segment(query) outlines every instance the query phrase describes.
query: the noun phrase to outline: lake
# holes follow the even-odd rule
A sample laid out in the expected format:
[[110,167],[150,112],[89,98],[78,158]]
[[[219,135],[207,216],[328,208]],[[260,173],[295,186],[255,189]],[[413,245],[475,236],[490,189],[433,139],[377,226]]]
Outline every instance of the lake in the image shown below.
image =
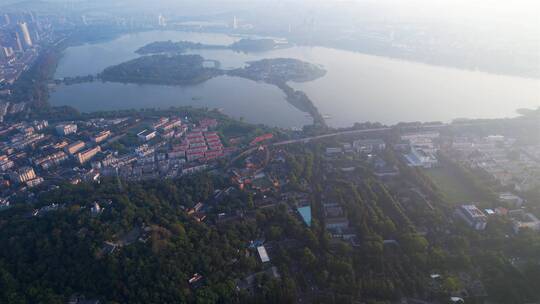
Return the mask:
[[52,103],[71,105],[84,112],[90,112],[98,110],[112,110],[150,108],[167,108],[171,106],[185,106],[204,107],[212,109],[220,109],[224,114],[253,123],[259,123],[286,128],[300,128],[304,125],[312,123],[312,119],[304,113],[296,109],[285,100],[285,95],[281,90],[274,86],[241,78],[225,76],[220,76],[197,85],[184,86],[146,85],[96,82],[57,87],[56,91],[52,93]]
[[[351,126],[354,122],[375,121],[390,124],[405,121],[449,121],[455,118],[491,118],[515,116],[517,108],[535,108],[540,106],[540,80],[491,74],[429,65],[322,47],[294,47],[259,53],[240,53],[229,50],[212,50],[192,51],[208,59],[219,60],[222,68],[229,69],[244,66],[247,62],[264,58],[294,58],[321,65],[327,70],[327,74],[318,80],[304,83],[289,83],[292,87],[304,91],[327,119],[329,125],[337,127]],[[58,87],[51,95],[51,103],[55,105],[71,105],[83,111],[179,105],[189,105],[222,109],[224,113],[237,118],[242,117],[247,121],[288,128],[297,127],[310,123],[311,119],[286,102],[284,94],[273,86],[233,77],[219,77],[200,85],[185,87],[175,87],[148,85],[128,85],[96,82],[92,83]],[[160,40],[186,40],[210,44],[230,44],[240,38],[221,34],[195,33],[163,31],[154,31],[125,35],[111,41],[68,48],[57,69],[56,77],[96,74],[105,68],[137,57],[134,51],[145,44]]]

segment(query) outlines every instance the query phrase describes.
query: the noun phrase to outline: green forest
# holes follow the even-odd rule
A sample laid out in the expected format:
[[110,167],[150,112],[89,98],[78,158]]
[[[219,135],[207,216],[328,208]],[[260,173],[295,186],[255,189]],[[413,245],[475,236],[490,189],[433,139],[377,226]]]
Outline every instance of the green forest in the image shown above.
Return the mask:
[[[319,146],[289,148],[286,159],[289,184],[281,190],[285,193],[304,191],[307,183],[313,191],[306,191],[313,211],[313,224],[308,228],[294,211],[295,199],[288,199],[272,208],[256,208],[257,202],[263,198],[262,194],[236,190],[218,201],[213,197],[216,190],[231,187],[226,175],[204,173],[171,180],[128,182],[105,180],[99,184],[63,185],[58,189],[40,194],[32,204],[21,202],[11,209],[0,213],[0,303],[64,303],[74,294],[108,303],[294,303],[300,300],[315,303],[354,303],[360,299],[366,303],[392,303],[405,297],[431,299],[444,303],[450,293],[464,287],[457,273],[468,273],[484,282],[488,296],[502,303],[522,303],[539,300],[535,285],[540,278],[540,268],[533,265],[523,265],[525,272],[519,272],[507,262],[506,254],[532,259],[540,254],[540,240],[537,234],[525,233],[504,242],[507,222],[494,223],[482,235],[463,226],[447,224],[444,204],[434,186],[418,170],[402,168],[406,182],[416,182],[436,204],[435,210],[416,200],[404,206],[386,185],[373,177],[369,168],[358,167],[352,179],[339,172],[327,172],[328,162],[321,155]],[[358,242],[356,246],[332,237],[324,228],[323,202],[334,201],[344,207]],[[270,264],[262,262],[250,244],[258,239],[264,241],[279,276],[268,275]],[[207,219],[200,223],[188,211],[199,202],[204,202]],[[97,215],[90,210],[96,201],[104,209]],[[239,287],[252,274],[255,278],[249,288]],[[468,303],[483,303],[485,296],[469,298]],[[280,199],[280,192],[269,192],[263,197]],[[432,273],[441,274],[444,279],[436,282],[429,278]],[[188,281],[197,274],[203,277],[195,285]],[[222,214],[234,215],[231,221],[220,221]],[[41,207],[58,204],[54,211]],[[35,216],[31,210],[43,210]],[[422,233],[418,227],[428,227]]]

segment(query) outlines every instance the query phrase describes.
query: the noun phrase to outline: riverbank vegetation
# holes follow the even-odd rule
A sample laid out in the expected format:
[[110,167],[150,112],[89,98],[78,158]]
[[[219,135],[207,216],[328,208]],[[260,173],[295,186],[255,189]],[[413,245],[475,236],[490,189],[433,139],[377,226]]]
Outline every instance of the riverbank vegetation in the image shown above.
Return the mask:
[[137,54],[146,55],[152,54],[167,53],[183,53],[189,50],[217,49],[227,49],[227,46],[215,45],[211,45],[199,43],[188,41],[184,41],[174,42],[170,40],[166,41],[159,41],[148,44],[140,48],[136,52]]
[[215,45],[199,43],[188,41],[182,41],[174,42],[170,40],[166,41],[158,41],[150,43],[138,49],[136,53],[143,55],[166,53],[174,53],[179,54],[184,53],[189,50],[227,50],[227,49],[239,52],[258,52],[269,51],[281,47],[285,47],[289,45],[286,43],[278,43],[273,39],[249,39],[245,38],[228,45]]

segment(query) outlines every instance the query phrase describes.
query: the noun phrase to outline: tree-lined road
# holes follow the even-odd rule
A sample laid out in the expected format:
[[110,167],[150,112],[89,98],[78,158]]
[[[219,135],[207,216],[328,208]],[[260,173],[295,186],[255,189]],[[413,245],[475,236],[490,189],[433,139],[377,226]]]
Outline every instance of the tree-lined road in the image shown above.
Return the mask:
[[297,143],[308,143],[315,140],[344,135],[358,134],[376,132],[387,131],[393,129],[388,127],[382,128],[364,129],[356,130],[352,130],[344,131],[316,136],[297,139],[283,141],[270,144],[270,146],[279,146]]

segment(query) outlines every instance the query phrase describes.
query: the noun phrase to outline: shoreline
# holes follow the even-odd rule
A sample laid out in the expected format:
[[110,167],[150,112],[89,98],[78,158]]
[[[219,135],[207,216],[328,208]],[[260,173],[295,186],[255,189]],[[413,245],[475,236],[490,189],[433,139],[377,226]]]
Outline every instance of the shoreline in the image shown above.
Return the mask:
[[[68,37],[57,44],[49,46],[43,53],[57,53],[54,71],[49,79],[44,80],[50,84],[54,77],[54,72],[56,70],[58,63],[62,58],[66,49],[72,46],[81,45],[80,39],[74,39],[77,41],[73,41],[73,37]],[[390,57],[373,54],[364,53],[359,51],[348,50],[339,48],[335,48],[333,49],[341,50],[373,56],[381,58],[386,58],[400,61],[425,64],[429,66],[439,66],[431,64],[415,61],[411,61],[406,59]],[[101,40],[108,40],[115,39],[120,36],[143,32],[159,31],[156,29],[143,29],[141,30],[119,31],[112,37],[102,38]],[[219,33],[221,32],[209,31],[199,31],[174,29],[170,29],[166,31],[213,33]],[[43,93],[40,97],[44,99],[37,102],[41,103],[36,107],[43,107],[43,103],[47,103],[47,106],[54,107],[48,103],[49,96],[45,98]],[[475,120],[483,118],[467,117],[461,117],[459,118],[454,118],[447,121],[450,122],[454,120]],[[527,79],[538,80],[535,78],[528,78],[516,75],[502,74],[494,74],[495,75],[510,77],[518,77]],[[43,62],[35,62],[43,66],[36,68],[38,69],[43,68],[48,69],[47,64],[43,65]],[[507,118],[514,118],[521,115],[514,111],[515,115],[511,115]],[[459,70],[463,70],[463,69],[450,66],[447,68],[453,68]],[[501,117],[494,117],[492,118],[484,118],[487,119],[501,119]],[[49,88],[45,95],[49,95],[51,89]],[[479,71],[479,73],[484,73],[493,74],[489,72]],[[87,43],[92,43],[101,39],[93,40]],[[25,101],[23,100],[12,100],[18,102]],[[307,113],[311,116],[314,117],[313,113]],[[32,104],[36,100],[29,100]],[[294,107],[298,108],[298,106],[291,103]],[[34,79],[40,78],[35,75]],[[222,34],[231,35],[228,33],[224,33]],[[290,102],[289,97],[286,101]],[[534,110],[534,106],[530,108]],[[33,70],[31,67],[30,71]]]
[[[237,77],[250,80],[257,82],[262,82],[276,87],[285,94],[285,100],[300,111],[309,115],[313,119],[313,123],[309,126],[327,128],[325,120],[311,99],[302,91],[296,90],[287,84],[288,79],[281,79],[278,77],[273,77],[269,79],[256,77],[247,72],[246,68],[233,70],[211,69],[214,73],[196,81],[173,81],[164,81],[157,79],[147,79],[143,81],[135,81],[128,78],[120,78],[108,75],[104,77],[103,72],[96,75],[92,75],[71,77],[67,77],[61,80],[54,80],[55,85],[64,85],[68,86],[77,84],[88,83],[99,81],[103,82],[146,85],[188,86],[192,86],[203,83],[218,76],[224,76]],[[323,71],[320,75],[314,75],[305,76],[307,82],[323,76],[327,71]],[[113,68],[119,65],[116,65],[105,69]]]

